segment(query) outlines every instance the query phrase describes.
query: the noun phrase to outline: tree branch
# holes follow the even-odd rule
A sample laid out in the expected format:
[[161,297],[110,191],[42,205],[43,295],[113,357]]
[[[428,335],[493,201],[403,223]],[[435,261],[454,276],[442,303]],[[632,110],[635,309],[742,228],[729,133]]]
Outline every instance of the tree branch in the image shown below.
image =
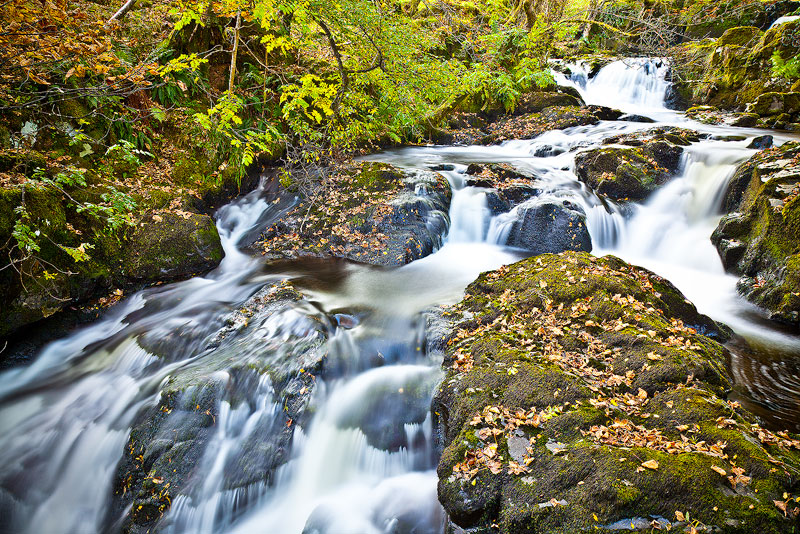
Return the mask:
[[134,6],[137,0],[127,0],[123,6],[106,22],[106,26],[107,25],[116,20],[121,20]]

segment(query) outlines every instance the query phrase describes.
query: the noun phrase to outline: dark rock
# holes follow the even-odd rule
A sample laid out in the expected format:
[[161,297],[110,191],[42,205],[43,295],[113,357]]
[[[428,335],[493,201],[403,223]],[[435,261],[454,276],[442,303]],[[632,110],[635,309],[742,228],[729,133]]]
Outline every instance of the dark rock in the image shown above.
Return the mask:
[[507,245],[524,249],[534,254],[555,253],[566,251],[591,251],[592,247],[591,239],[585,221],[585,214],[581,208],[567,201],[545,200],[539,200],[519,206],[516,211],[516,218],[511,227],[507,240]]
[[747,128],[756,126],[760,115],[753,113],[743,113],[729,123],[733,126],[748,127]]
[[318,198],[307,199],[272,224],[252,248],[265,253],[269,259],[295,258],[300,256],[339,257],[377,265],[402,265],[427,255],[440,245],[449,223],[447,216],[451,195],[450,185],[442,175],[429,171],[410,172],[382,163],[359,163],[338,169],[327,178],[336,205],[320,203]]
[[764,136],[760,136],[753,139],[747,148],[759,150],[769,148],[773,145],[773,135],[765,135]]
[[667,182],[671,176],[667,170],[660,168],[639,148],[620,149],[616,148],[603,148],[581,153],[576,158],[576,174],[579,179],[591,187],[598,193],[617,201],[628,200],[643,200],[653,192],[659,186]]
[[[255,483],[269,484],[277,468],[288,460],[295,426],[308,422],[307,409],[315,384],[314,375],[320,373],[327,351],[322,348],[328,332],[323,323],[294,312],[293,303],[302,296],[287,285],[265,287],[241,306],[189,367],[176,369],[160,387],[158,406],[147,406],[137,417],[115,478],[113,506],[108,518],[114,522],[122,515],[123,531],[133,534],[143,534],[154,530],[178,495],[191,495],[202,487],[206,479],[196,474],[205,463],[209,465],[207,447],[217,430],[223,401],[234,407],[245,405],[260,396],[275,396],[265,406],[279,405],[284,409],[264,410],[260,413],[257,429],[243,441],[239,450],[233,453],[226,463],[224,489],[246,489]],[[282,336],[266,340],[258,333],[270,319],[272,325],[283,323]],[[252,418],[259,406],[249,406]]]
[[620,116],[618,120],[623,121],[631,122],[648,123],[655,123],[656,121],[648,117],[642,115],[630,114],[626,114],[621,116]]
[[549,145],[545,145],[536,148],[533,155],[536,157],[549,157],[557,155],[563,153],[564,149],[560,148],[556,148]]
[[624,114],[622,111],[604,106],[592,105],[587,108],[600,120],[619,120]]
[[700,135],[693,131],[668,127],[662,127],[629,134],[611,137],[605,140],[604,144],[620,144],[634,148],[600,148],[577,154],[575,172],[579,179],[600,193],[614,200],[642,200],[677,174],[680,169],[683,147],[700,140]]
[[475,163],[470,163],[466,169],[466,173],[470,175],[480,174],[483,170],[483,166],[479,164]]

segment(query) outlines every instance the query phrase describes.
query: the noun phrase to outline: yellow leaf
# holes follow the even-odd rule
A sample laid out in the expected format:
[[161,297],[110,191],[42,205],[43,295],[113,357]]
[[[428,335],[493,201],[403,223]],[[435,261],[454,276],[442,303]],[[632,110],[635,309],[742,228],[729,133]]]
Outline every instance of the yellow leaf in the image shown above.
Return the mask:
[[652,470],[656,470],[659,468],[659,464],[656,460],[652,459],[646,461],[641,464],[643,468],[644,467]]
[[684,521],[685,519],[685,515],[680,511],[675,511],[675,516],[677,521]]
[[712,471],[713,470],[722,476],[726,476],[727,474],[726,470],[725,470],[720,467],[716,466],[711,466]]

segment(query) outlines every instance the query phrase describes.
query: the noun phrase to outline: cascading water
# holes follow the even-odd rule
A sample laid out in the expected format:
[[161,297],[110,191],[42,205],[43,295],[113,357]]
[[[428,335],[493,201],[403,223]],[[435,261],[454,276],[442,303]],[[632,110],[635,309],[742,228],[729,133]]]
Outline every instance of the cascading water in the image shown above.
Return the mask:
[[[442,168],[453,189],[448,236],[436,253],[393,271],[331,261],[324,269],[337,271],[331,279],[299,263],[268,270],[239,249],[253,232],[281,215],[291,203],[274,201],[261,189],[218,211],[218,225],[226,255],[219,268],[206,276],[141,292],[126,299],[98,322],[46,347],[31,365],[0,373],[0,531],[31,533],[116,532],[128,510],[112,509],[112,485],[139,413],[162,405],[168,430],[186,434],[183,439],[197,447],[184,484],[154,530],[167,533],[441,534],[445,519],[436,498],[436,477],[429,403],[440,376],[441,355],[423,350],[424,309],[458,301],[465,287],[480,273],[517,260],[524,254],[504,246],[519,210],[549,201],[568,202],[584,211],[596,254],[611,253],[651,269],[673,281],[705,313],[732,326],[762,351],[758,357],[734,353],[733,375],[754,401],[780,408],[778,420],[796,419],[800,387],[797,368],[798,338],[763,327],[755,309],[736,295],[735,278],[725,274],[708,237],[718,221],[720,197],[736,165],[753,153],[743,141],[703,141],[687,148],[680,175],[640,205],[620,206],[600,198],[574,177],[575,153],[601,145],[606,138],[649,127],[641,123],[604,121],[597,125],[550,132],[532,140],[508,142],[500,146],[407,148],[371,157],[407,168]],[[575,85],[588,103],[608,105],[721,136],[735,130],[691,123],[664,108],[666,63],[644,59],[610,63],[591,78],[577,65],[561,83]],[[466,185],[467,164],[506,162],[533,178],[534,195],[509,213],[493,216],[489,201],[492,190]],[[324,354],[326,373],[315,377],[306,421],[290,421],[274,387],[283,371],[258,375],[252,369],[273,368],[288,355],[301,368]],[[231,310],[285,279],[301,280],[315,278],[304,290],[311,302],[269,308],[244,320]],[[217,416],[197,428],[191,422],[211,415],[193,410],[213,391]],[[274,449],[271,436],[294,434]],[[170,436],[153,435],[153,443],[169,442]],[[178,390],[174,405],[159,404]],[[339,315],[354,314],[339,325]]]
[[592,77],[586,65],[580,63],[568,65],[569,76],[559,73],[555,74],[557,82],[577,89],[587,104],[610,106],[629,113],[646,114],[650,112],[664,112],[664,96],[670,85],[666,79],[669,69],[667,62],[661,59],[645,58],[629,58],[612,62],[601,69]]

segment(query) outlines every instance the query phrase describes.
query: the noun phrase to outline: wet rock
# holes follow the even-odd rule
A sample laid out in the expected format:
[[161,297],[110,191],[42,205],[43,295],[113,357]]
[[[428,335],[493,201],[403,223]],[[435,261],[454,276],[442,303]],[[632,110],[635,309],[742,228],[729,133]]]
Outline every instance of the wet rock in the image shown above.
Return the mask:
[[598,193],[614,200],[643,200],[671,178],[671,174],[637,148],[622,149],[614,148],[601,148],[579,154],[576,158],[576,174],[579,179],[591,187]]
[[592,245],[585,219],[585,214],[581,208],[568,201],[563,201],[544,199],[536,199],[518,206],[510,215],[515,217],[506,240],[507,245],[524,249],[534,254],[553,253],[565,251],[591,251]]
[[493,214],[503,213],[537,195],[541,192],[533,184],[536,178],[529,172],[520,170],[507,163],[479,164],[471,164],[467,171],[470,176],[465,183],[469,186],[486,188],[492,190],[487,192],[487,201]]
[[[296,311],[295,303],[303,297],[289,286],[279,284],[263,288],[230,316],[226,324],[188,366],[176,368],[158,388],[158,403],[144,408],[135,421],[115,478],[113,507],[109,514],[110,522],[122,516],[122,532],[137,534],[159,530],[161,520],[178,497],[198,498],[206,481],[208,470],[215,460],[218,450],[210,446],[220,431],[220,425],[230,425],[231,411],[245,411],[256,423],[248,435],[234,425],[225,428],[234,446],[228,451],[221,490],[234,489],[248,490],[258,485],[265,489],[271,482],[275,469],[287,461],[295,427],[308,421],[306,410],[315,384],[314,375],[320,372],[326,354],[322,346],[329,332],[325,324]],[[277,334],[267,339],[261,333],[267,327]]]
[[[791,471],[800,466],[797,437],[787,434],[783,445],[757,436],[775,435],[754,425],[754,416],[722,399],[730,383],[725,369],[726,349],[715,340],[699,333],[698,328],[724,342],[726,330],[698,312],[669,282],[646,270],[629,265],[614,257],[595,258],[583,252],[537,256],[483,275],[467,288],[465,300],[449,312],[455,322],[443,365],[446,373],[432,406],[444,444],[439,465],[439,499],[450,516],[452,531],[563,534],[590,530],[598,525],[640,524],[647,529],[672,525],[676,510],[691,510],[691,517],[713,531],[747,532],[756,529],[790,533],[796,520],[775,512],[775,503],[795,484]],[[774,469],[769,459],[778,454],[792,469]]]
[[593,105],[586,107],[600,120],[619,120],[624,115],[622,111],[604,106]]
[[554,156],[560,154],[564,152],[564,148],[557,148],[549,145],[545,145],[536,148],[533,155],[536,157],[549,157]]
[[769,148],[773,145],[773,136],[769,135],[763,135],[765,136],[760,136],[753,139],[747,148],[759,150]]
[[429,171],[408,172],[383,163],[356,163],[335,170],[328,178],[328,190],[305,200],[269,228],[253,248],[271,259],[284,259],[302,256],[337,257],[379,265],[402,265],[430,254],[440,243],[449,223],[447,216],[451,195],[450,186],[442,175]]
[[753,127],[757,125],[759,117],[756,113],[741,113],[737,117],[730,121],[730,126],[745,127]]
[[617,201],[628,200],[643,200],[659,187],[674,177],[680,168],[683,147],[700,140],[700,135],[690,130],[662,127],[626,135],[611,137],[604,143],[629,146],[634,148],[600,148],[580,153],[576,158],[576,176],[599,193]]
[[630,114],[621,115],[618,120],[622,121],[631,122],[648,123],[652,123],[656,122],[656,121],[648,117],[642,115]]
[[[112,231],[103,217],[89,217],[68,207],[61,191],[53,187],[24,187],[25,205],[32,228],[47,229],[47,239],[42,239],[39,250],[21,265],[22,276],[14,267],[0,268],[0,283],[5,288],[0,297],[0,338],[4,338],[23,326],[49,317],[65,308],[81,304],[93,298],[106,298],[113,288],[140,287],[145,284],[180,279],[215,268],[224,255],[214,221],[209,216],[186,212],[182,216],[172,212],[162,213],[156,217],[146,216],[132,229],[125,226]],[[18,216],[14,210],[23,203],[23,187],[0,188],[0,242],[11,241]],[[62,247],[83,248],[88,257],[83,261],[75,261]],[[92,202],[97,199],[81,197],[89,193],[80,190],[71,192],[79,201]]]
[[739,167],[731,180],[723,200],[723,209],[728,212],[712,235],[712,241],[717,248],[727,270],[741,276],[738,288],[746,298],[768,310],[773,319],[793,325],[800,325],[800,253],[797,237],[800,230],[800,143],[791,142],[778,147],[763,150]]

